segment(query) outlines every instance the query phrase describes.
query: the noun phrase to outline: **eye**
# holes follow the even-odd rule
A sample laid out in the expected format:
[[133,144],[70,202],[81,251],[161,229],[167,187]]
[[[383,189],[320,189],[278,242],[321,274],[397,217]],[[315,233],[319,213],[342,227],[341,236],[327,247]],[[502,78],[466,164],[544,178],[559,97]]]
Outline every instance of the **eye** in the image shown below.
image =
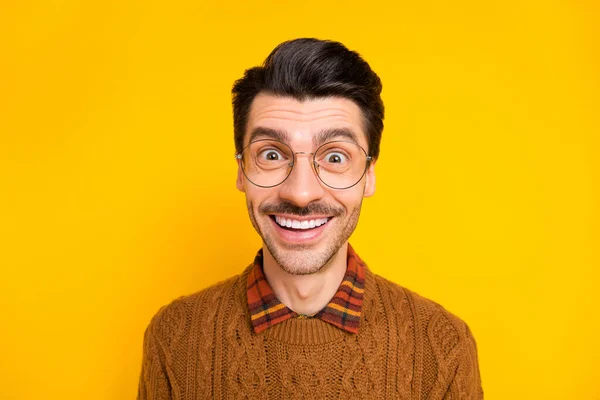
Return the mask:
[[339,152],[332,152],[327,154],[325,158],[324,158],[327,163],[335,164],[339,164],[343,163],[347,161],[347,157],[343,154]]
[[282,154],[278,151],[273,149],[266,149],[268,150],[263,150],[259,155],[260,158],[266,161],[278,161],[282,159],[283,158]]

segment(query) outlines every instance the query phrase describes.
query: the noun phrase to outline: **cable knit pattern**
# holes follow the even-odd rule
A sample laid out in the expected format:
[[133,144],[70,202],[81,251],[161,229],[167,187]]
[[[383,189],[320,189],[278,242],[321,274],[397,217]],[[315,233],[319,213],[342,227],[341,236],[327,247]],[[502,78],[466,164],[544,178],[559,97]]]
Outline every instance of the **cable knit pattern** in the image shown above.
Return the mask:
[[138,392],[138,400],[253,399],[391,399],[433,400],[483,399],[475,342],[467,325],[439,305],[376,275],[366,268],[364,302],[358,334],[352,334],[319,319],[290,318],[257,334],[252,329],[247,302],[246,286],[250,265],[243,273],[195,294],[183,297],[164,307],[153,318],[144,336],[144,352]]

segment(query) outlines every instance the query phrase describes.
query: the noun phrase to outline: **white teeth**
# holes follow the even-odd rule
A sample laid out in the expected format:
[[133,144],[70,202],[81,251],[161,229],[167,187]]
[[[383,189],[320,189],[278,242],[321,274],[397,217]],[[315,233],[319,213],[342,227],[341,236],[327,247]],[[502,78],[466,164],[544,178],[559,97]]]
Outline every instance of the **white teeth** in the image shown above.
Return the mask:
[[330,218],[325,218],[308,220],[300,221],[282,217],[278,216],[275,216],[275,220],[280,226],[285,227],[296,229],[311,229],[322,225],[326,223]]

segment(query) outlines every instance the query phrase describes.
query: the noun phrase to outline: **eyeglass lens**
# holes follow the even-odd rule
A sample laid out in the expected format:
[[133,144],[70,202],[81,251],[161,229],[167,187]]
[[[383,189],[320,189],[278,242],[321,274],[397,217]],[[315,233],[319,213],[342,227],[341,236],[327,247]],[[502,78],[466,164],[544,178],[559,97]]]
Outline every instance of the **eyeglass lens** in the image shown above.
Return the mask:
[[[367,156],[364,150],[355,143],[346,141],[333,141],[320,146],[314,155],[314,167],[317,174],[323,183],[330,187],[338,189],[349,188],[359,182],[366,170]],[[271,187],[281,184],[290,174],[294,165],[294,154],[290,147],[284,143],[274,140],[265,139],[253,142],[246,147],[241,154],[242,166],[244,174],[253,184],[263,187]]]

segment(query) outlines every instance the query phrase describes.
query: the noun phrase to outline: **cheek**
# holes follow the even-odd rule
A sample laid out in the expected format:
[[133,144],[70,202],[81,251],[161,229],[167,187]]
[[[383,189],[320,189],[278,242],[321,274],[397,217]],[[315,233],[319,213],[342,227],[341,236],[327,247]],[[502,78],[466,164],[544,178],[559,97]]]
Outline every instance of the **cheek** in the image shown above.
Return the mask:
[[252,207],[252,209],[255,215],[259,213],[258,208],[259,210],[260,206],[266,203],[277,204],[277,199],[275,195],[273,190],[263,189],[257,187],[251,184],[247,184],[245,187],[246,200],[248,207]]
[[341,204],[345,209],[347,213],[351,213],[355,208],[360,207],[363,197],[364,187],[358,185],[352,188],[337,192],[338,193],[332,193],[333,197],[337,203]]

